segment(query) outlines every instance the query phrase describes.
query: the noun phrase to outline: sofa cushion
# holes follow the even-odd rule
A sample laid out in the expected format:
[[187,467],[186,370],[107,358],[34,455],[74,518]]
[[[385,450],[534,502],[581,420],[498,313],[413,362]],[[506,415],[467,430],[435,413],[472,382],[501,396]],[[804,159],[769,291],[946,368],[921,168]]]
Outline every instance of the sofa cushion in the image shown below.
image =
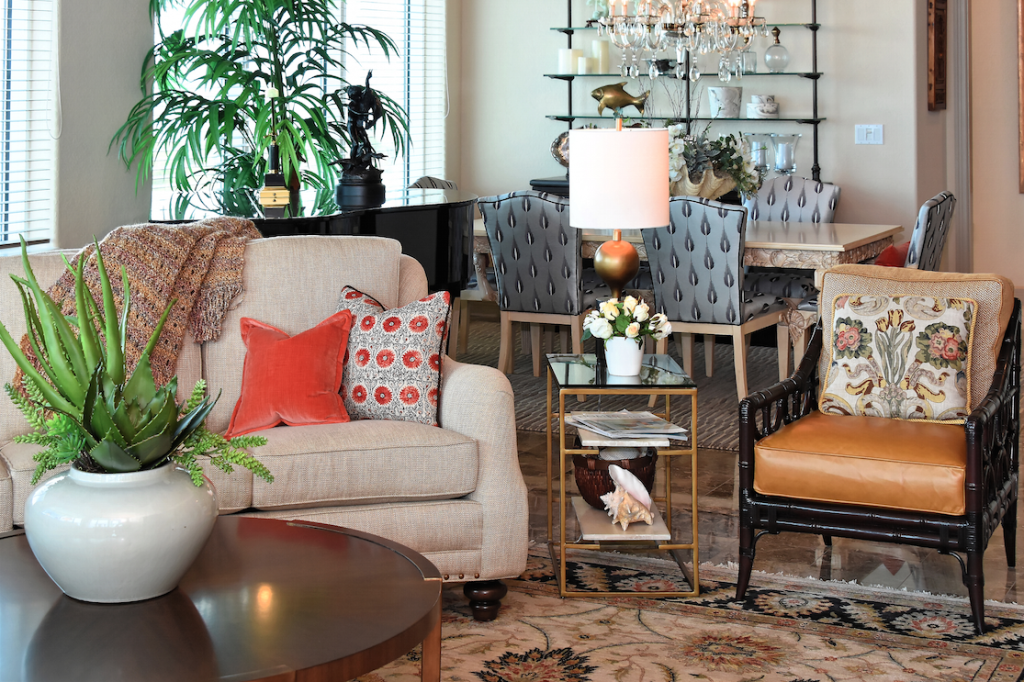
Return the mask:
[[13,522],[12,511],[13,513],[13,488],[10,474],[1,456],[0,459],[0,533],[11,530]]
[[[13,523],[17,525],[23,524],[25,503],[35,488],[30,482],[38,464],[31,458],[42,449],[38,445],[9,442],[0,446],[0,459],[10,475],[13,504]],[[68,469],[70,465],[62,465],[42,475],[41,482]]]
[[367,421],[338,424],[277,428],[260,432],[269,442],[257,451],[258,457],[276,477],[272,485],[258,478],[253,481],[253,506],[261,510],[458,498],[475,491],[478,472],[477,444],[473,439],[448,430],[410,422]]
[[344,379],[341,392],[347,410],[352,419],[366,419],[408,421],[437,426],[437,412],[440,394],[441,359],[451,306],[449,293],[444,291],[430,295],[400,308],[385,309],[375,299],[351,287],[344,287],[339,298],[338,309],[352,312],[354,322],[344,363]]
[[[971,347],[971,368],[970,405],[979,405],[987,393],[995,372],[999,347],[1013,308],[1014,296],[1014,285],[1008,278],[993,274],[937,272],[867,265],[841,265],[826,271],[823,277],[820,300],[824,302],[821,313],[822,328],[829,330],[833,328],[831,302],[838,295],[851,292],[882,295],[927,296],[946,298],[972,299],[978,304]],[[826,377],[828,370],[828,353],[823,353],[819,362],[819,377]]]
[[241,396],[235,406],[226,436],[230,438],[274,427],[282,423],[295,426],[302,425],[348,422],[349,418],[339,392],[341,385],[349,335],[352,325],[352,313],[345,311],[333,315],[314,327],[292,336],[272,326],[250,318],[241,319],[241,336],[247,348],[244,364]]
[[240,332],[240,318],[248,317],[262,321],[292,335],[312,327],[336,312],[338,296],[343,286],[350,284],[371,295],[387,307],[395,306],[398,299],[401,246],[398,241],[373,237],[327,236],[290,236],[250,241],[246,248],[243,278],[244,292],[223,320],[223,332],[220,338],[203,344],[203,368],[210,392],[214,395],[223,390],[222,397],[208,417],[207,426],[212,432],[223,433],[228,426],[231,413],[241,393],[241,381],[245,349]]
[[813,412],[759,441],[755,446],[754,489],[759,493],[772,496],[961,516],[965,511],[966,438],[962,426],[930,422],[897,420],[878,417],[825,415]]
[[831,303],[833,323],[822,353],[831,355],[828,373],[823,380],[819,408],[824,414],[866,416],[962,423],[972,409],[969,399],[971,353],[970,347],[976,303],[967,299],[938,299],[928,296],[839,295]]

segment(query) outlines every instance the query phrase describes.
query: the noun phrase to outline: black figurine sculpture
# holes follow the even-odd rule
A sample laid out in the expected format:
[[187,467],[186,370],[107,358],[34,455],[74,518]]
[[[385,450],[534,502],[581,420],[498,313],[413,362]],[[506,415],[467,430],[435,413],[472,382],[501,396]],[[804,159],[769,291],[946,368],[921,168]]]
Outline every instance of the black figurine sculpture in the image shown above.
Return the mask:
[[368,132],[385,114],[380,98],[369,86],[372,70],[366,76],[365,85],[350,85],[345,89],[349,101],[347,128],[351,144],[349,158],[339,161],[344,169],[336,190],[336,201],[341,209],[351,209],[378,206],[384,202],[385,188],[381,181],[382,171],[374,167],[375,160],[387,157],[374,151]]

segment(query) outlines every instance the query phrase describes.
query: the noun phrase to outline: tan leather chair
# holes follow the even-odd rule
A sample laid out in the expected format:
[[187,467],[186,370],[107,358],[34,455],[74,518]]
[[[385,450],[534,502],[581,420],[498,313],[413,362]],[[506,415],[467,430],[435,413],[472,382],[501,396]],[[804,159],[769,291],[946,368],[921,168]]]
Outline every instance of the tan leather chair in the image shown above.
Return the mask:
[[[957,557],[969,593],[976,630],[984,632],[983,553],[993,532],[1002,523],[1007,562],[1014,566],[1019,462],[1021,306],[1010,281],[997,275],[946,273],[847,264],[826,272],[823,279],[821,317],[797,373],[775,386],[747,397],[740,404],[740,565],[736,598],[742,599],[749,584],[757,539],[766,533],[803,532],[821,534],[829,546],[833,536],[893,542],[934,548]],[[963,310],[971,333],[953,336],[961,350],[951,353],[953,363],[942,368],[942,354],[929,350],[928,339],[938,339],[939,311]],[[921,306],[921,318],[895,310],[889,318],[870,307],[875,299],[852,299],[857,296],[887,296],[893,305],[911,311],[912,297],[933,297],[933,308]],[[967,403],[947,409],[940,398],[955,392]],[[908,345],[895,344],[889,330],[898,328]],[[960,416],[959,423],[943,423],[917,417],[946,418]],[[846,314],[857,305],[868,311],[862,318]],[[906,392],[906,398],[894,398],[886,389]],[[892,359],[907,358],[905,370]],[[855,337],[844,336],[855,326]],[[859,338],[852,351],[850,338]],[[911,348],[899,356],[895,349]],[[973,300],[973,310],[962,302]]]

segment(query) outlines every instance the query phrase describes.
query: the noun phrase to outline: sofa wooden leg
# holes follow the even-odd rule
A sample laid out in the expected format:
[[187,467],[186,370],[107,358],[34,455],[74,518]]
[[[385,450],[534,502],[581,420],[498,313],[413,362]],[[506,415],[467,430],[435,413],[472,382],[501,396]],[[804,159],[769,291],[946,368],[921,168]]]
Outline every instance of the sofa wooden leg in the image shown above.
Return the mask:
[[984,617],[984,591],[983,556],[981,552],[969,552],[967,558],[967,572],[965,580],[969,595],[972,613],[978,634],[983,634],[985,630]]
[[509,592],[507,587],[501,580],[491,580],[489,581],[479,581],[466,583],[464,587],[464,594],[469,600],[475,621],[490,621],[496,618],[501,605],[500,600]]
[[1015,543],[1017,527],[1017,502],[1015,501],[1008,509],[1002,520],[1002,524],[1004,545],[1007,563],[1010,568],[1015,567]]

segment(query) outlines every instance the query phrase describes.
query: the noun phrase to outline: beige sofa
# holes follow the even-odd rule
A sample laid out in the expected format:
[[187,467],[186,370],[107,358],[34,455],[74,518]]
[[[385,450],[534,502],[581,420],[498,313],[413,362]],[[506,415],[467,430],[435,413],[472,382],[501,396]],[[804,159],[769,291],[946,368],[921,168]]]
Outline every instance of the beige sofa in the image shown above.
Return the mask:
[[[329,425],[275,428],[262,432],[270,443],[255,452],[277,478],[271,485],[243,470],[227,475],[208,465],[206,472],[216,486],[221,512],[335,524],[378,534],[418,550],[437,566],[446,581],[469,581],[466,591],[479,618],[493,617],[505,588],[497,580],[518,575],[525,569],[528,525],[527,494],[518,463],[512,390],[505,376],[493,368],[458,363],[446,357],[443,365],[439,420],[441,428],[402,422],[366,421]],[[420,263],[403,254],[397,241],[370,237],[324,237],[300,236],[255,240],[246,247],[243,293],[227,314],[220,339],[199,345],[187,337],[177,365],[181,398],[201,376],[213,392],[224,391],[207,422],[209,429],[224,433],[239,395],[245,350],[239,331],[240,317],[252,317],[294,334],[312,327],[336,311],[337,295],[348,284],[376,297],[385,307],[398,307],[427,295],[427,282]],[[6,396],[0,396],[0,532],[22,523],[26,498],[30,493],[36,447],[11,441],[30,427]],[[25,330],[20,298],[8,274],[22,274],[20,258],[0,256],[0,318],[17,339]],[[40,283],[54,282],[64,267],[58,253],[50,252],[30,257]],[[0,354],[0,382],[10,382],[16,368],[4,350]]]

